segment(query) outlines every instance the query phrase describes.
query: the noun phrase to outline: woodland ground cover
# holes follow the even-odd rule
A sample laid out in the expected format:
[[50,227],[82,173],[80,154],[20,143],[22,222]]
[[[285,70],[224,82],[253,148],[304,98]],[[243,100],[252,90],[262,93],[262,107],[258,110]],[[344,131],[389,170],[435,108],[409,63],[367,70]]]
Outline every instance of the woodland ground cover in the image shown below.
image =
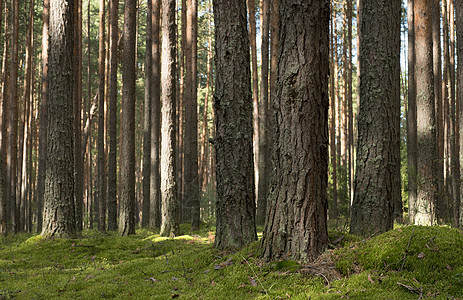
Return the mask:
[[350,235],[340,230],[330,232],[331,247],[315,262],[309,265],[301,265],[294,261],[264,262],[259,255],[259,241],[237,252],[218,251],[212,247],[213,229],[204,227],[200,231],[191,233],[188,226],[182,226],[182,232],[186,234],[173,239],[162,238],[153,232],[140,228],[135,236],[119,237],[114,233],[104,234],[94,231],[86,230],[81,239],[44,239],[38,235],[22,234],[0,238],[0,299],[100,299],[104,298],[127,299],[308,299],[463,299],[463,235],[461,231],[445,227],[430,227],[404,226],[372,238],[364,238]]

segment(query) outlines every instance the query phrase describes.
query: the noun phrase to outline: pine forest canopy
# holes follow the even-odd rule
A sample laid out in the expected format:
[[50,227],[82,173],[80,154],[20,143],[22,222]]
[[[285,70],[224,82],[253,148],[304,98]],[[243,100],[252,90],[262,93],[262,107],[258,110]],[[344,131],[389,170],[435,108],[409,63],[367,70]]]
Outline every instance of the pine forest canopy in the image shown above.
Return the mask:
[[118,230],[119,235],[133,235],[137,226],[153,228],[168,237],[178,236],[180,223],[190,223],[193,231],[215,224],[215,248],[236,249],[257,240],[257,231],[262,229],[261,253],[267,259],[315,260],[328,246],[327,224],[349,224],[351,233],[370,236],[393,229],[394,222],[421,225],[449,224],[458,228],[463,220],[460,197],[463,139],[461,94],[463,46],[463,2],[451,0],[384,0],[372,1],[260,0],[0,0],[0,101],[0,233],[39,232],[44,236],[79,237],[83,229],[94,228],[102,232]]

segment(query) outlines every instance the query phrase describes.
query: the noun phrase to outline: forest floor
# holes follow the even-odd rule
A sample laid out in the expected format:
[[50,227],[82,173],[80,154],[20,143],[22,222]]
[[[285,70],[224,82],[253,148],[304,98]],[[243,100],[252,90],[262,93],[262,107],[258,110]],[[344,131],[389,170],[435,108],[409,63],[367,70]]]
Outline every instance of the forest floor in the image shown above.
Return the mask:
[[188,234],[172,239],[161,238],[152,232],[140,228],[135,236],[119,237],[116,233],[102,234],[98,232],[85,230],[81,239],[44,239],[38,235],[23,234],[0,238],[0,299],[173,299],[385,299],[463,299],[463,235],[461,231],[445,227],[430,227],[404,226],[372,238],[363,238],[350,235],[341,231],[330,231],[330,248],[315,262],[309,265],[301,265],[293,261],[265,262],[259,256],[259,241],[235,253],[219,251],[212,247],[213,233],[212,228],[205,228],[198,232],[190,233],[188,225],[182,225],[182,231]]

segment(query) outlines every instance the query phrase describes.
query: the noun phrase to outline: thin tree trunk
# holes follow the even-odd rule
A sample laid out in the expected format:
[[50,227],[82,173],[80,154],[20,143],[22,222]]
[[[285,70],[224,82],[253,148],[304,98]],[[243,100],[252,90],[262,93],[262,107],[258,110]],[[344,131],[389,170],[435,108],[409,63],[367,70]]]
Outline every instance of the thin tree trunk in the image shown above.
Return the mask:
[[153,0],[152,5],[152,51],[151,86],[152,89],[151,94],[152,107],[151,124],[151,164],[150,169],[151,173],[150,178],[150,227],[155,228],[161,228],[161,198],[160,159],[161,124],[161,98],[160,100],[161,90],[160,82],[161,70],[160,60],[161,56],[160,47],[160,16],[161,0]]
[[433,22],[433,53],[434,75],[434,88],[436,112],[436,126],[438,149],[438,154],[437,187],[438,199],[445,199],[444,184],[444,130],[443,117],[444,119],[442,101],[442,87],[441,82],[442,78],[441,63],[440,22],[440,0],[433,0],[432,7],[433,5],[433,14],[432,18]]
[[270,160],[269,158],[270,154],[268,145],[269,145],[268,135],[269,127],[268,117],[269,93],[269,23],[270,5],[269,0],[262,0],[262,13],[261,11],[262,21],[261,31],[262,39],[262,47],[261,52],[262,56],[261,79],[261,101],[259,106],[260,120],[259,147],[258,167],[259,175],[257,183],[257,201],[256,224],[261,225],[265,224],[267,208],[267,199],[269,180]]
[[[455,36],[454,5],[454,1],[448,0],[449,5],[450,43],[450,64],[449,68],[450,74],[449,73],[450,85],[450,102],[451,132],[450,134],[451,138],[450,142],[451,162],[451,169],[453,193],[453,200],[451,205],[455,205],[460,202],[460,175],[459,156],[457,138],[456,106],[455,75]],[[450,223],[450,203],[445,203],[441,211],[441,218],[446,223]]]
[[450,164],[450,140],[449,142],[450,134],[450,122],[449,115],[450,117],[449,104],[449,81],[450,77],[449,70],[450,63],[449,50],[449,32],[447,6],[447,0],[442,0],[442,12],[443,34],[443,70],[442,93],[443,122],[444,132],[444,170],[444,180],[443,195],[437,200],[436,207],[438,218],[441,210],[446,204],[452,195],[450,188],[451,183]]
[[[455,7],[456,9],[456,37],[458,42],[457,45],[457,80],[458,86],[457,93],[457,98],[460,103],[459,110],[458,112],[459,116],[460,128],[463,128],[463,105],[461,105],[461,101],[463,101],[463,88],[460,87],[463,82],[463,43],[459,41],[463,41],[463,1],[456,1]],[[454,205],[453,213],[454,223],[455,227],[460,227],[463,221],[463,210],[461,206],[462,202],[457,200]],[[459,134],[459,148],[463,150],[463,131],[460,131]],[[460,154],[460,174],[463,173],[463,156]],[[463,185],[460,185],[460,189],[463,188]],[[463,191],[460,191],[462,195]]]
[[179,235],[179,226],[178,213],[179,209],[177,199],[176,174],[175,165],[176,151],[175,147],[176,117],[176,66],[175,62],[176,50],[176,33],[175,10],[175,0],[162,0],[162,14],[161,18],[162,26],[162,67],[161,77],[162,87],[162,111],[161,140],[161,190],[162,202],[161,207],[162,219],[160,235],[173,237]]
[[123,41],[123,63],[122,82],[123,86],[122,101],[121,129],[120,168],[121,172],[120,183],[120,203],[119,226],[119,234],[123,236],[128,235],[135,234],[135,121],[135,82],[136,78],[135,61],[135,53],[136,11],[136,0],[125,1],[125,7]]
[[106,230],[105,218],[106,212],[106,181],[105,158],[105,149],[104,145],[105,135],[105,113],[104,109],[105,103],[105,59],[106,55],[105,44],[105,0],[100,0],[99,13],[99,59],[98,57],[99,68],[98,113],[98,217],[98,230],[105,232]]
[[415,205],[417,200],[417,120],[416,97],[415,65],[415,41],[414,8],[414,0],[408,0],[407,5],[408,35],[408,104],[407,127],[407,146],[408,168],[408,182],[409,204],[409,215],[410,223],[414,225],[414,221],[416,213]]
[[435,213],[437,180],[437,165],[436,161],[437,153],[437,148],[435,122],[433,67],[432,55],[433,51],[432,40],[432,18],[428,17],[432,15],[432,4],[431,0],[423,0],[414,2],[414,14],[416,41],[416,46],[415,50],[416,56],[416,79],[417,129],[420,134],[417,141],[418,149],[418,154],[417,165],[418,175],[417,196],[415,222],[416,225],[431,225],[435,224],[436,211]]
[[151,172],[150,170],[151,160],[150,156],[151,152],[151,121],[152,99],[151,95],[152,89],[151,85],[152,83],[151,77],[152,61],[152,0],[147,0],[146,42],[145,63],[145,89],[143,127],[143,167],[142,165],[143,173],[143,189],[142,222],[141,227],[149,227],[150,211],[150,176]]
[[118,40],[119,36],[118,19],[119,0],[110,0],[110,69],[109,92],[109,136],[108,171],[108,230],[117,230],[117,116],[117,92],[118,48]]
[[249,38],[251,50],[252,89],[253,95],[253,147],[254,169],[254,175],[257,189],[256,190],[256,199],[259,199],[259,189],[258,191],[260,177],[259,174],[259,161],[260,155],[259,151],[260,137],[259,127],[260,123],[259,116],[259,95],[258,78],[257,57],[256,34],[256,22],[255,18],[256,10],[255,8],[256,2],[255,0],[247,0],[248,13],[249,19]]

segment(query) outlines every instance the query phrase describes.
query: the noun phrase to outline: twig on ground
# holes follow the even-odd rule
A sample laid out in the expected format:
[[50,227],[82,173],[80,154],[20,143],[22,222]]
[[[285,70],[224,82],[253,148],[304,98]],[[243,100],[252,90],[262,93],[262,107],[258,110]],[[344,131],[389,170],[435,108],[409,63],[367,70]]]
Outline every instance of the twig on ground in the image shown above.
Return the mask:
[[406,260],[407,255],[410,247],[411,242],[414,232],[415,227],[414,229],[413,227],[413,229],[408,242],[407,249],[405,251],[404,255],[402,259],[403,261],[401,267],[399,271],[402,271],[404,267]]
[[266,289],[265,288],[257,275],[254,270],[250,267],[249,263],[245,257],[241,255],[241,256],[246,262],[246,264],[250,270],[251,270],[254,275],[254,276],[259,283],[263,289],[266,295],[268,296],[268,293]]

